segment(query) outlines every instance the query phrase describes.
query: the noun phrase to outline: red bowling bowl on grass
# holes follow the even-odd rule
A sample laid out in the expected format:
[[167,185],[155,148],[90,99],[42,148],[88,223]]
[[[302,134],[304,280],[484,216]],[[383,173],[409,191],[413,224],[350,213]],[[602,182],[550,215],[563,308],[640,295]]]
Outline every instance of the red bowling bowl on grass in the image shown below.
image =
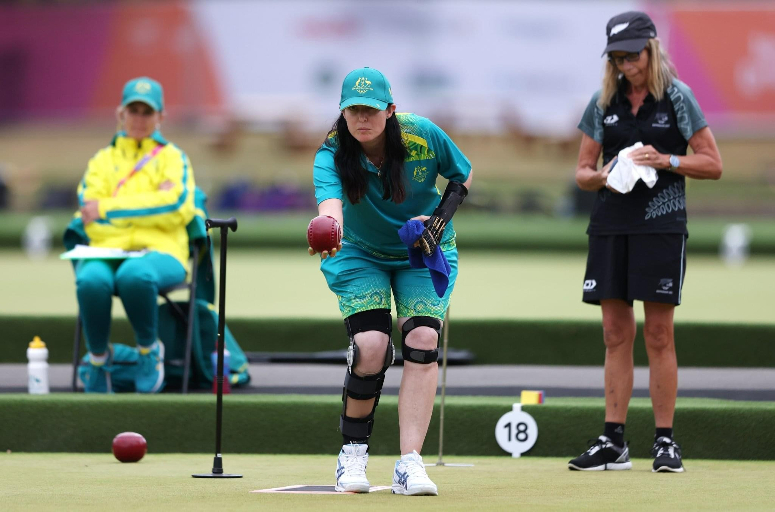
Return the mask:
[[142,459],[146,453],[147,449],[147,443],[144,437],[138,433],[130,432],[119,433],[113,440],[112,447],[112,452],[117,459],[122,462],[136,462]]

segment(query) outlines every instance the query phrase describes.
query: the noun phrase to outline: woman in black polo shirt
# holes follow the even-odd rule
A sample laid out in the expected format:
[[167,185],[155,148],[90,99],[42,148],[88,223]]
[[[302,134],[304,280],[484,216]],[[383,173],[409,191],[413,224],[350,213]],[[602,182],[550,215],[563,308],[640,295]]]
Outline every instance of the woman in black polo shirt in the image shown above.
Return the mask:
[[[690,88],[678,80],[675,70],[656,36],[656,29],[651,19],[643,12],[626,12],[611,19],[607,25],[606,69],[602,89],[594,94],[578,127],[583,132],[575,179],[580,189],[598,192],[587,232],[589,236],[589,253],[583,288],[583,302],[601,305],[606,350],[605,377],[606,414],[604,432],[586,452],[569,462],[569,468],[579,470],[619,470],[631,468],[627,445],[624,440],[624,427],[633,385],[633,349],[636,327],[633,311],[633,300],[643,301],[645,314],[644,335],[650,368],[650,390],[656,425],[653,471],[683,472],[680,447],[674,442],[672,429],[677,389],[677,367],[673,331],[674,307],[680,304],[686,257],[687,221],[685,201],[685,178],[719,179],[722,171],[721,159],[713,136]],[[628,154],[635,165],[652,166],[657,172],[657,180],[652,189],[640,180],[629,193],[618,193],[606,182],[620,151],[640,142],[644,145]],[[604,168],[597,170],[597,163],[602,150]],[[687,145],[694,153],[686,156]]]

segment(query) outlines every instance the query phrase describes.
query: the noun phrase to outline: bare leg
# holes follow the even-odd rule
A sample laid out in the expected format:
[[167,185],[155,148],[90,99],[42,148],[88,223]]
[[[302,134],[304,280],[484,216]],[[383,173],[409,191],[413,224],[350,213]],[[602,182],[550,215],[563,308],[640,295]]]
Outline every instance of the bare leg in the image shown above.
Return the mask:
[[672,428],[677,394],[678,370],[674,339],[674,305],[649,302],[644,302],[645,319],[644,332],[645,343],[649,360],[650,375],[649,388],[657,428]]
[[[414,451],[421,452],[432,414],[438,379],[438,363],[424,364],[405,362],[399,394],[399,406],[398,404],[401,455],[405,455]],[[418,327],[409,333],[406,342],[411,347],[422,350],[434,350],[438,345],[438,334],[432,329],[428,327]],[[399,330],[408,318],[399,318]]]
[[633,310],[625,301],[616,299],[601,301],[603,317],[604,340],[606,348],[605,367],[605,386],[606,422],[626,423],[627,412],[633,386],[633,349],[636,327]]
[[352,418],[364,418],[370,414],[373,408],[374,399],[364,400],[360,400],[354,399],[348,396],[347,398],[346,415]]

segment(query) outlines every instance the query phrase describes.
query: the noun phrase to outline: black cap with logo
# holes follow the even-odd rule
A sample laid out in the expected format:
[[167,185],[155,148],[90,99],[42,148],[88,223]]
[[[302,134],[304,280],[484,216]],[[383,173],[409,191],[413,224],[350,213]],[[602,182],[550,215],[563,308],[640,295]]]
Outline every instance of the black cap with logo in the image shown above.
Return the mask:
[[639,52],[645,47],[649,39],[656,37],[657,33],[655,25],[648,15],[643,12],[637,11],[630,11],[617,15],[610,19],[606,27],[607,41],[607,45],[602,55],[615,51],[622,51],[634,53]]

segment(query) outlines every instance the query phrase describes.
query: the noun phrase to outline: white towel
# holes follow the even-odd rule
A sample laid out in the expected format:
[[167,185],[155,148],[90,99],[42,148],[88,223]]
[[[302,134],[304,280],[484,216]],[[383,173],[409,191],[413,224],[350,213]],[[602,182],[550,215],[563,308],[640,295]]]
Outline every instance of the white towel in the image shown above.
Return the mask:
[[658,179],[657,170],[650,166],[637,165],[629,158],[628,154],[634,150],[643,147],[642,142],[637,143],[620,151],[616,162],[610,171],[607,180],[607,185],[621,193],[627,193],[633,190],[636,183],[640,178],[651,189]]

